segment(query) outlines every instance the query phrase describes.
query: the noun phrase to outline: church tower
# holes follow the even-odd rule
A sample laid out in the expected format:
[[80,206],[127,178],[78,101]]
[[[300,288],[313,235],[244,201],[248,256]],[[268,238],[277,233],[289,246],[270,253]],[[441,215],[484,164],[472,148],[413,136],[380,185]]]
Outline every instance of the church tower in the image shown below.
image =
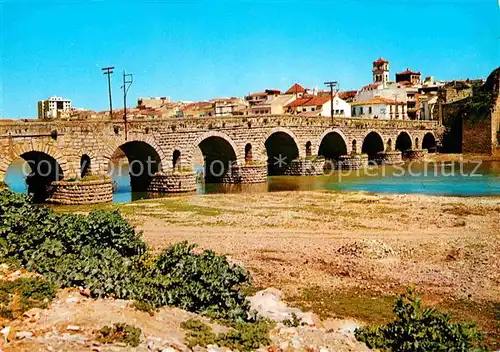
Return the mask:
[[389,62],[383,59],[384,58],[379,58],[379,59],[373,62],[373,83],[376,84],[383,84],[385,85],[388,81],[389,83]]

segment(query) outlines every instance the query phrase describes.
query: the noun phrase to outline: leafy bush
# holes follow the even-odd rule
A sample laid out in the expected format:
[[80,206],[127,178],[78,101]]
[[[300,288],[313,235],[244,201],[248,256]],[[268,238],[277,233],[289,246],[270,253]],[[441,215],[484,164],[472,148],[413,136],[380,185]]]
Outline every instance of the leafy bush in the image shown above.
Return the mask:
[[216,318],[222,318],[234,320],[244,319],[248,310],[248,304],[243,293],[238,289],[249,283],[249,276],[243,268],[230,264],[224,256],[218,256],[212,251],[205,251],[199,254],[193,254],[194,245],[184,242],[168,248],[156,260],[153,276],[146,279],[146,286],[154,292],[161,292],[161,294],[156,294],[157,306],[172,305],[191,311],[207,315]]
[[97,332],[97,341],[104,343],[125,343],[133,347],[137,347],[140,342],[140,337],[142,333],[141,329],[125,323],[117,323],[110,326],[105,326],[98,331]]
[[10,319],[16,318],[28,310],[35,307],[44,308],[51,302],[55,296],[55,286],[40,278],[31,277],[29,278],[21,278],[11,281],[0,281],[0,316]]
[[192,348],[198,346],[205,347],[208,345],[216,345],[229,348],[233,350],[244,351],[254,351],[262,347],[270,346],[271,342],[269,335],[269,331],[273,328],[273,324],[265,320],[261,320],[256,322],[242,322],[233,324],[231,330],[225,333],[215,334],[209,326],[199,320],[190,319],[180,325],[187,331],[185,340],[188,346]]
[[196,254],[191,251],[196,247],[185,242],[172,246],[156,257],[151,256],[146,245],[135,231],[118,212],[94,211],[88,215],[56,214],[48,208],[32,205],[29,197],[2,190],[0,194],[0,259],[18,263],[28,269],[44,275],[50,282],[62,287],[82,286],[90,289],[94,297],[112,297],[137,300],[140,306],[151,312],[158,307],[169,305],[218,318],[243,321],[247,319],[248,304],[240,288],[249,283],[249,276],[245,270],[228,262],[226,258],[209,251]]
[[480,345],[482,338],[480,333],[473,324],[452,323],[450,315],[441,313],[434,308],[423,308],[417,294],[412,287],[408,287],[407,293],[401,295],[394,307],[395,321],[383,326],[370,326],[355,330],[355,335],[358,340],[366,343],[368,347],[397,352],[454,351],[481,351],[485,350]]

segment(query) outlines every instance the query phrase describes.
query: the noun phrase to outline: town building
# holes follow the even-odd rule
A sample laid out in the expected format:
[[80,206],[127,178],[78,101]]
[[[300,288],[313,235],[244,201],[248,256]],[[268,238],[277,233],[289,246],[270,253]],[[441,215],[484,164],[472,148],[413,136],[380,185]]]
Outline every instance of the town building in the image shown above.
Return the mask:
[[269,96],[269,99],[260,103],[251,106],[251,115],[281,115],[285,113],[285,106],[290,103],[296,100],[296,96],[292,94],[283,94],[281,95],[273,96]]
[[419,118],[421,120],[438,120],[438,110],[437,106],[438,100],[438,94],[434,92],[424,94],[418,94],[417,97],[419,104],[420,109]]
[[290,87],[286,92],[285,94],[292,94],[299,98],[303,97],[305,95],[309,94],[310,90],[307,88],[305,88],[301,85],[297,83],[296,83]]
[[405,71],[396,73],[396,81],[397,83],[404,82],[408,82],[413,85],[415,85],[421,83],[421,73],[419,72],[413,71],[407,68]]
[[38,102],[38,119],[53,119],[61,117],[61,113],[65,113],[71,111],[72,107],[71,100],[60,97],[54,96],[47,99],[48,100],[43,100]]
[[372,71],[373,75],[373,83],[376,84],[380,84],[385,85],[388,81],[389,83],[389,62],[383,58],[379,58],[379,59],[373,62],[373,67]]
[[196,118],[209,117],[213,116],[214,111],[213,110],[213,102],[197,102],[195,103],[191,103],[184,106],[179,110],[177,117],[182,118]]
[[[286,111],[285,112],[289,114],[298,114],[304,116],[331,116],[331,103],[332,101],[330,93],[326,94],[304,96],[291,102],[285,106]],[[333,111],[334,117],[351,117],[351,108],[349,103],[340,98],[338,94],[335,94],[333,98]]]
[[229,98],[218,98],[210,100],[213,104],[213,115],[216,116],[244,115],[247,114],[247,108],[249,107],[249,103],[247,100],[235,97]]
[[142,97],[138,99],[138,102],[137,107],[140,108],[151,108],[156,109],[154,108],[159,108],[164,105],[170,103],[170,97],[158,97],[144,98]]
[[276,97],[282,94],[280,90],[272,89],[267,89],[263,92],[252,93],[244,97],[249,102],[250,106],[261,103],[269,99],[269,98]]
[[406,102],[399,101],[377,96],[372,99],[360,102],[355,102],[351,104],[352,108],[352,117],[362,118],[385,119],[396,119],[403,120],[408,119]]

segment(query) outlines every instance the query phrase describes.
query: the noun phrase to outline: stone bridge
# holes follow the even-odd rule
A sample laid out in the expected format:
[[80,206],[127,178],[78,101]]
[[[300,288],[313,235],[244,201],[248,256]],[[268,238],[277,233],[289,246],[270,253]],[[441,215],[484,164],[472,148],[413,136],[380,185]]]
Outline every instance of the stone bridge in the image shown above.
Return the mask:
[[[442,127],[433,121],[375,120],[348,118],[286,116],[232,117],[188,119],[165,119],[124,121],[80,121],[0,120],[0,181],[3,181],[9,165],[19,158],[26,160],[33,171],[31,184],[52,185],[54,189],[68,191],[63,202],[70,202],[69,190],[83,187],[81,177],[92,174],[87,185],[102,182],[95,177],[109,173],[110,162],[116,155],[125,154],[131,165],[131,177],[132,187],[143,188],[152,192],[175,192],[193,190],[196,179],[191,167],[199,155],[205,158],[205,176],[208,182],[247,183],[266,181],[268,174],[304,174],[304,164],[324,162],[324,158],[314,158],[321,156],[336,163],[343,159],[351,167],[359,167],[368,158],[388,163],[401,161],[401,151],[410,157],[421,156],[425,148],[434,152],[442,136]],[[285,161],[285,165],[274,165],[278,157]],[[146,176],[144,163],[151,165]],[[134,161],[139,171],[132,173]],[[109,195],[99,200],[109,200]],[[87,197],[88,202],[97,200]],[[356,160],[363,160],[359,166]]]

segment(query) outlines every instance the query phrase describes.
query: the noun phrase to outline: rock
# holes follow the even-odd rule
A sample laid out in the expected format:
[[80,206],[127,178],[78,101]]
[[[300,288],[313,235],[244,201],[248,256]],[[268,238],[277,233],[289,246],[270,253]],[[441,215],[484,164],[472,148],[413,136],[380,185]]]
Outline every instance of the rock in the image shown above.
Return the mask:
[[32,319],[32,318],[37,319],[39,318],[43,311],[42,309],[38,308],[32,308],[24,313],[23,315],[25,318]]
[[309,325],[311,326],[316,325],[317,321],[311,312],[305,313],[300,310],[300,309],[288,307],[282,300],[283,294],[281,291],[274,288],[270,288],[258,292],[253,296],[246,298],[250,303],[250,310],[254,310],[261,316],[277,322],[281,322],[292,319],[294,314],[298,318],[301,324]]
[[16,333],[16,339],[22,339],[29,338],[33,336],[33,333],[28,331],[21,331]]
[[80,326],[76,325],[68,325],[66,328],[66,330],[71,331],[79,331],[81,330]]
[[85,297],[90,297],[91,295],[91,293],[89,289],[87,288],[81,287],[80,285],[79,290],[80,294]]
[[75,334],[63,333],[61,337],[61,339],[65,341],[80,342],[84,342],[88,340],[89,338],[84,335],[79,334]]
[[177,350],[171,347],[168,347],[164,349],[160,352],[177,352]]
[[339,330],[340,333],[345,334],[349,334],[354,335],[355,330],[360,328],[360,325],[353,322],[347,322],[341,326]]

